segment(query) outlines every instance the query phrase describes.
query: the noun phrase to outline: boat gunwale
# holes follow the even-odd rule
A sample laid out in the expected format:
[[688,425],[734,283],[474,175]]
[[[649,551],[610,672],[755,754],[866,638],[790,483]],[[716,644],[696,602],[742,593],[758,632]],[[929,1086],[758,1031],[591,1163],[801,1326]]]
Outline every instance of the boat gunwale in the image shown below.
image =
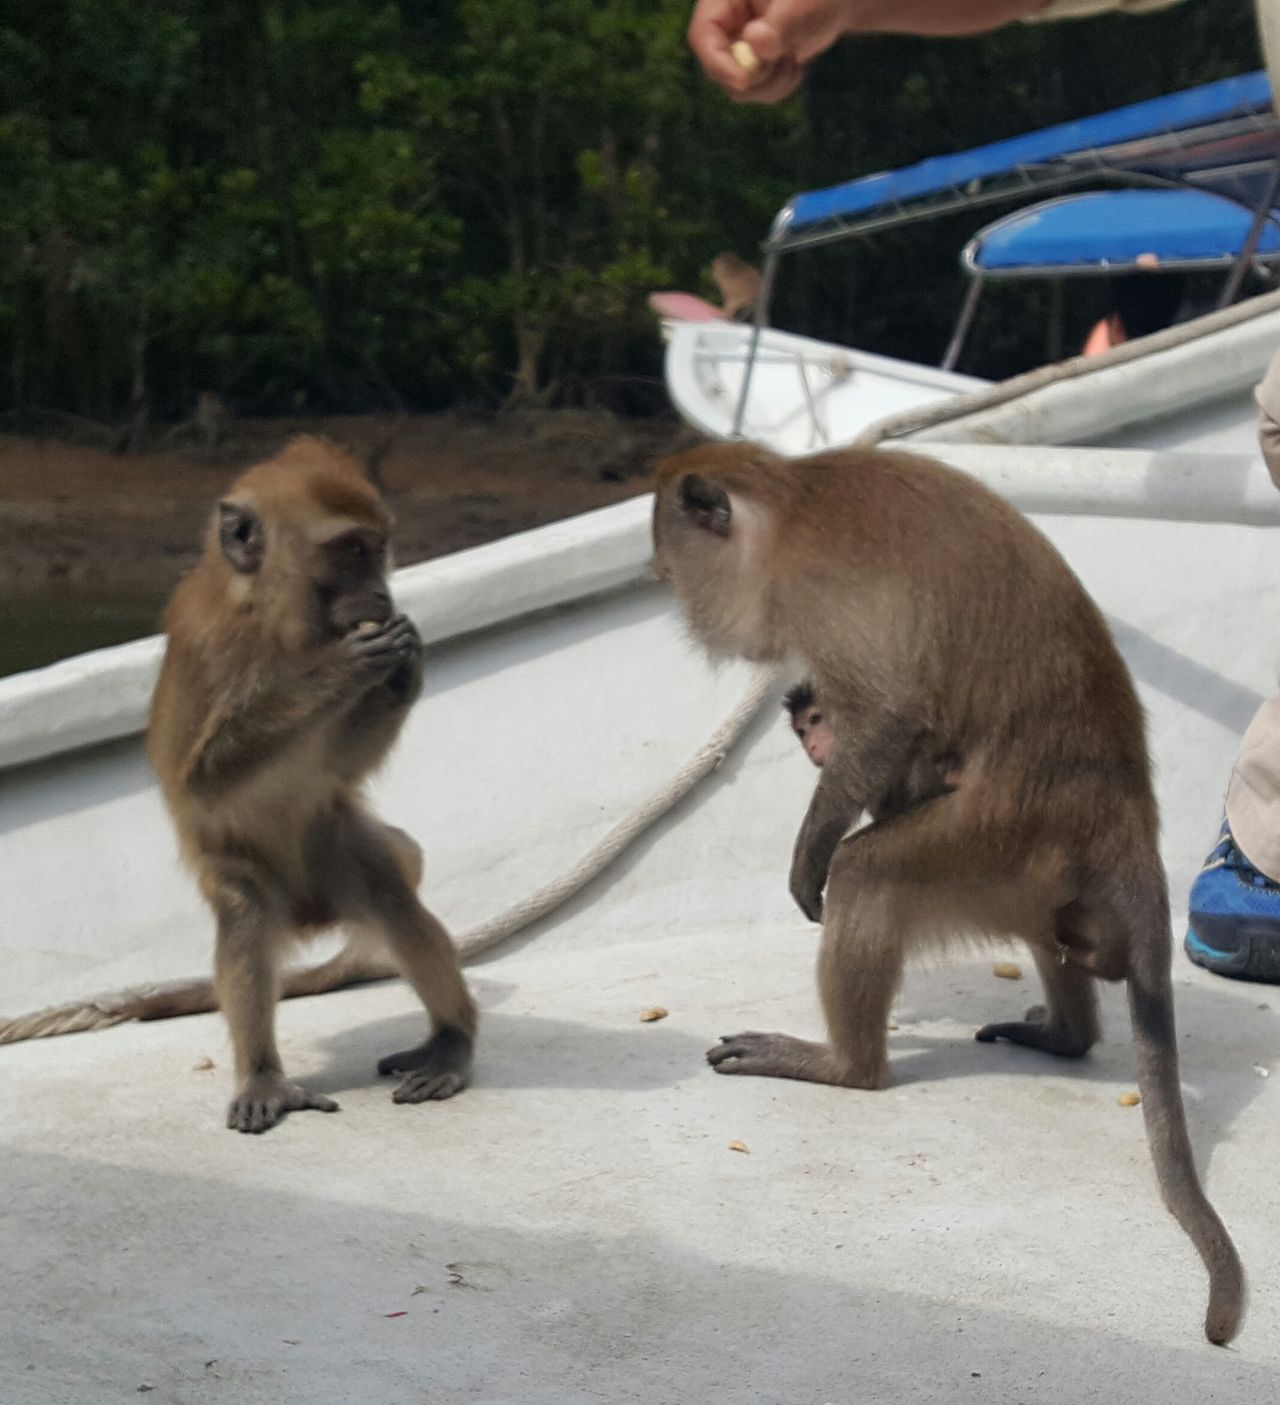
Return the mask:
[[[414,620],[427,646],[435,645],[641,583],[650,578],[649,497],[645,495],[396,571],[392,584],[398,606]],[[79,655],[0,680],[0,772],[143,732],[148,705],[163,654],[164,636],[156,635]]]

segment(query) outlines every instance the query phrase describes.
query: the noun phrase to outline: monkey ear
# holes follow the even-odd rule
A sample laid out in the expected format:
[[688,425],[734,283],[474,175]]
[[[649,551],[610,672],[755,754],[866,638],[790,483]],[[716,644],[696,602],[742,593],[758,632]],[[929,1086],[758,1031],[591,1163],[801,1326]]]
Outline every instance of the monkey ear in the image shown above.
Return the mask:
[[729,538],[732,513],[730,497],[724,488],[696,474],[688,474],[680,481],[679,492],[681,506],[696,525],[723,538]]
[[265,554],[262,523],[256,514],[246,505],[224,500],[218,507],[218,526],[221,549],[228,562],[238,572],[251,575],[260,568]]

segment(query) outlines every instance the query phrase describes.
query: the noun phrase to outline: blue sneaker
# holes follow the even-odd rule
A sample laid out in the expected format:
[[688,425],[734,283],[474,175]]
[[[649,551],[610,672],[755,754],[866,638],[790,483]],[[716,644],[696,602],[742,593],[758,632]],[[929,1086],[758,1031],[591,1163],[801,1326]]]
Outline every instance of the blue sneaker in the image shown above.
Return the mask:
[[1235,843],[1225,820],[1218,841],[1192,886],[1189,901],[1189,923],[1184,945],[1190,961],[1221,976],[1280,984],[1280,886],[1254,868]]

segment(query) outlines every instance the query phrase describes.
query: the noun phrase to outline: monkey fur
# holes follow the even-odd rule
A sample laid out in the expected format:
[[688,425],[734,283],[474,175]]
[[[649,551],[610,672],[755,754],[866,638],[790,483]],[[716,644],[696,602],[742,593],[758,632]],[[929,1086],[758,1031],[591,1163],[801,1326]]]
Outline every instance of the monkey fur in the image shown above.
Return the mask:
[[378,1071],[406,1075],[392,1096],[399,1103],[445,1098],[466,1087],[477,1017],[447,932],[416,898],[422,858],[414,841],[369,813],[360,786],[388,752],[422,686],[421,642],[410,620],[395,611],[386,581],[389,513],[357,460],[324,441],[305,436],[242,476],[215,510],[202,558],[176,589],[165,616],[167,647],[151,710],[146,746],[188,863],[216,920],[214,987],[234,1045],[237,1085],[226,1126],[244,1132],[263,1132],[293,1109],[337,1110],[332,1099],[310,1094],[284,1074],[273,1030],[282,959],[294,941],[341,923],[352,943],[323,969],[330,976],[384,973],[383,948],[414,988],[430,1015],[431,1034],[420,1046],[381,1059]]
[[749,319],[754,316],[762,285],[761,274],[755,267],[732,252],[724,252],[714,258],[711,265],[711,275],[721,296],[723,312],[731,319]]
[[[1056,550],[1023,516],[973,479],[927,458],[900,451],[842,450],[790,461],[748,444],[704,445],[660,464],[653,523],[657,572],[673,586],[692,631],[712,655],[770,662],[798,658],[811,677],[833,728],[833,743],[795,845],[789,887],[804,914],[824,924],[817,977],[829,1038],[820,1044],[781,1034],[745,1033],[725,1038],[707,1054],[716,1072],[795,1078],[868,1090],[890,1083],[886,1026],[907,953],[971,934],[1016,937],[1028,943],[1045,988],[1046,1006],[978,1031],[980,1041],[1006,1040],[1070,1058],[1084,1055],[1099,1037],[1095,979],[1126,982],[1147,1133],[1163,1198],[1199,1252],[1210,1278],[1205,1334],[1220,1345],[1236,1336],[1245,1306],[1245,1283],[1237,1251],[1197,1178],[1180,1090],[1172,992],[1170,915],[1142,712],[1132,681],[1097,608]],[[954,783],[940,786],[935,757]],[[849,833],[866,811],[873,822]]]

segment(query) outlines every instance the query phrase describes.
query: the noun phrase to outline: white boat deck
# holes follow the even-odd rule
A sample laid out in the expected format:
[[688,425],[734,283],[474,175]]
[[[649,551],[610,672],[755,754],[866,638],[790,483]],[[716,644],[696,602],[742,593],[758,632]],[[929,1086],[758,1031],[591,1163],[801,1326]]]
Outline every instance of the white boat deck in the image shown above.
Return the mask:
[[[1158,1199],[1138,1110],[1117,1105],[1135,1079],[1121,992],[1105,992],[1106,1042],[1080,1064],[971,1040],[978,1024],[1015,1014],[1039,996],[1028,959],[1021,983],[993,978],[989,952],[910,972],[890,1037],[896,1087],[877,1094],[713,1075],[701,1056],[718,1035],[749,1027],[819,1032],[812,969],[817,934],[790,906],[784,872],[814,773],[771,710],[715,776],[567,908],[469,973],[484,1012],[475,1086],[448,1104],[397,1108],[373,1064],[422,1026],[413,996],[399,982],[284,1004],[279,1021],[287,1067],[342,1111],[296,1114],[261,1139],[224,1131],[228,1049],[220,1018],[209,1016],[0,1048],[0,1398],[8,1405],[163,1402],[575,1405],[579,1402],[1108,1402],[1271,1400],[1280,1377],[1280,1075],[1280,1008],[1280,990],[1216,980],[1175,957],[1185,1090],[1199,1161],[1253,1279],[1252,1311],[1237,1345],[1226,1352],[1203,1343],[1204,1272]],[[436,645],[425,698],[375,792],[380,809],[424,843],[427,899],[457,931],[497,911],[564,868],[699,746],[744,690],[744,671],[710,672],[690,648],[663,593],[639,580],[626,590]],[[1150,711],[1175,911],[1214,832],[1237,737],[1275,677],[1280,562],[1271,526],[1124,518],[1038,516],[1109,615]],[[1,1014],[125,983],[205,971],[210,927],[184,874],[134,738],[0,772]],[[644,504],[631,503],[562,529],[617,563],[614,582],[642,576]],[[405,599],[430,625],[452,570],[541,554],[534,535],[404,574]],[[510,579],[506,588],[536,604],[552,596]],[[642,1025],[639,1011],[658,1003],[670,1017]]]

